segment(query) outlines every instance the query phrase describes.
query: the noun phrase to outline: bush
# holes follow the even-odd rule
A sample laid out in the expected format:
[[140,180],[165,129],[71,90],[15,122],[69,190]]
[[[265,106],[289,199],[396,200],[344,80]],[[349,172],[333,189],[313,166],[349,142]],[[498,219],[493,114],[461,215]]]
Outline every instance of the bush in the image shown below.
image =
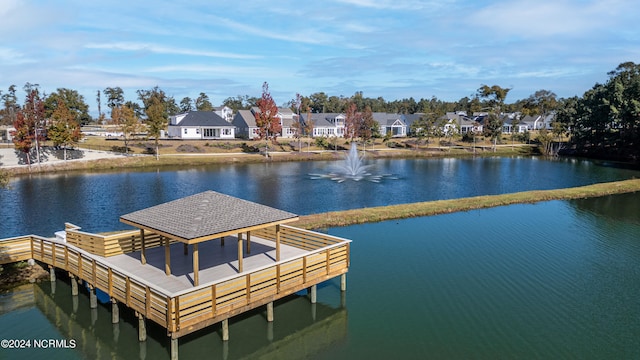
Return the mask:
[[122,146],[112,146],[111,149],[112,152],[116,152],[123,153],[131,152],[132,151],[131,148],[126,147]]
[[260,151],[258,147],[251,145],[246,144],[248,143],[242,143],[241,147],[242,151],[242,152],[249,153],[257,153]]
[[315,145],[321,148],[326,149],[329,147],[329,143],[326,137],[318,137],[316,138],[315,139]]

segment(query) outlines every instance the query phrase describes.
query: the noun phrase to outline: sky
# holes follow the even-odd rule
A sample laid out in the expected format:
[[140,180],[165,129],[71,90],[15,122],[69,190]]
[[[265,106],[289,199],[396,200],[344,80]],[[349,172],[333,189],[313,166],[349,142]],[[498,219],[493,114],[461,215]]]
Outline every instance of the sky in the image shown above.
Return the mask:
[[[319,92],[348,98],[360,90],[365,97],[382,97],[388,101],[410,97],[454,101],[473,94],[484,84],[512,88],[505,102],[512,103],[542,89],[553,91],[560,97],[580,96],[596,84],[606,82],[608,73],[625,61],[640,62],[640,27],[637,23],[640,2],[636,0],[327,0],[320,1],[260,0],[229,1],[95,0],[0,0],[0,90],[5,92],[10,85],[39,84],[42,91],[50,93],[61,87],[76,90],[83,96],[93,116],[97,115],[96,92],[107,87],[122,87],[126,100],[137,100],[136,90],[158,87],[178,101],[187,96],[195,99],[200,92],[206,92],[214,106],[221,105],[224,99],[241,95],[260,97],[263,82],[267,81],[273,99],[280,105],[294,98],[297,92],[305,96]],[[24,101],[24,92],[19,90],[20,101]]]

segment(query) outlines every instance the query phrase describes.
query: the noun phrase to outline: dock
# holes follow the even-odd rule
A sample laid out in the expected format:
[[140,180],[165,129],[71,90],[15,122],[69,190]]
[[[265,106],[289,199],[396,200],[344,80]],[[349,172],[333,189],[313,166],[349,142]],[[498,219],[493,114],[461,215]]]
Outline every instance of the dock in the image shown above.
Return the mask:
[[273,312],[274,301],[305,289],[309,290],[311,302],[316,303],[316,284],[340,276],[341,291],[346,291],[346,276],[350,261],[350,240],[289,226],[284,223],[296,220],[296,215],[210,191],[121,216],[121,221],[139,229],[105,235],[86,232],[76,225],[66,223],[64,236],[53,238],[31,235],[0,240],[0,264],[32,259],[49,266],[53,281],[57,270],[67,272],[72,280],[72,295],[78,295],[77,281],[85,281],[90,289],[90,307],[97,307],[96,288],[109,295],[112,305],[112,322],[119,322],[119,305],[134,310],[139,322],[139,341],[146,341],[146,321],[151,321],[165,328],[171,343],[171,359],[178,359],[178,338],[221,322],[223,342],[229,340],[228,319],[261,306],[266,306],[267,321],[274,321]]

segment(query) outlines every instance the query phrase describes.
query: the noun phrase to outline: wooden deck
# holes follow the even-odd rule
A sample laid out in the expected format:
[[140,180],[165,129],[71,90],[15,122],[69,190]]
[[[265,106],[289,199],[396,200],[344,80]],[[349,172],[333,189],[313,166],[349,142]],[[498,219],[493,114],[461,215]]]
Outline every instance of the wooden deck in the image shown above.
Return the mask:
[[[237,272],[236,237],[226,237],[227,246],[221,246],[219,240],[202,243],[199,250],[202,260],[200,264],[200,286],[193,286],[192,257],[184,255],[182,243],[171,244],[171,276],[164,273],[164,247],[146,247],[147,265],[141,265],[139,247],[136,251],[136,231],[106,236],[80,232],[69,226],[67,233],[72,235],[72,241],[64,241],[32,235],[0,240],[0,264],[29,259],[34,259],[64,271],[87,282],[90,286],[106,292],[114,302],[122,303],[144,317],[165,327],[169,336],[174,339],[289,295],[335,277],[343,275],[348,271],[350,240],[287,226],[268,228],[253,232],[251,238],[251,253],[246,255],[242,272]],[[87,246],[99,253],[108,253],[115,246],[118,250],[111,256],[98,255],[82,248]],[[280,244],[281,261],[275,261],[274,250],[277,238]]]
[[[165,272],[165,252],[164,247],[157,247],[146,250],[147,265],[141,264],[141,251],[100,259],[106,264],[152,283],[154,288],[159,289],[168,294],[193,289],[194,285],[194,277],[191,254],[184,255],[183,244],[177,242],[170,245],[171,267],[171,275],[167,276]],[[199,275],[201,283],[215,282],[230,277],[238,276],[237,246],[237,237],[226,237],[224,246],[221,245],[221,241],[211,241],[203,243],[199,246],[200,260],[200,268]],[[244,271],[250,271],[275,264],[275,244],[262,238],[252,237],[250,254],[246,254],[243,260]],[[307,251],[287,245],[282,245],[280,250],[282,259],[286,260],[305,255]]]

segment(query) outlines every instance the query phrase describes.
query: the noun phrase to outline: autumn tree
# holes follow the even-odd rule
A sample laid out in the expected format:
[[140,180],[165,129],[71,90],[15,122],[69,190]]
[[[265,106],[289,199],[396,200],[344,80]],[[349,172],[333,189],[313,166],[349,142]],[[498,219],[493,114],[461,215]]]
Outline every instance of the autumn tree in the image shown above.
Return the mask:
[[140,127],[139,119],[137,117],[134,110],[127,106],[119,106],[113,108],[111,113],[112,123],[117,126],[118,131],[122,133],[124,144],[125,154],[128,154],[128,146],[129,142],[138,131],[139,131]]
[[[278,108],[269,91],[269,87],[267,82],[264,82],[262,88],[262,95],[257,104],[258,110],[255,114],[256,124],[258,128],[258,139],[265,139],[269,141],[275,142],[282,129],[279,116],[278,118]],[[268,144],[267,146],[267,152],[268,150]]]
[[358,112],[357,106],[354,102],[350,102],[347,106],[345,117],[345,130],[344,137],[349,139],[351,141],[358,136],[358,131],[360,127],[360,123],[362,118],[361,112]]
[[360,124],[359,133],[360,138],[366,143],[373,138],[376,133],[380,129],[377,129],[377,122],[374,120],[371,108],[367,105],[362,113],[362,119]]
[[28,82],[25,87],[28,91],[24,106],[17,114],[13,125],[16,130],[13,140],[15,147],[26,155],[29,167],[31,164],[31,153],[32,147],[35,143],[36,154],[38,165],[40,162],[40,152],[39,145],[44,139],[42,128],[44,124],[44,103],[40,98],[38,88]]
[[62,146],[64,153],[64,160],[67,161],[67,146],[77,143],[81,139],[82,135],[80,127],[76,120],[76,116],[68,109],[64,101],[58,101],[58,104],[51,116],[51,123],[48,129],[48,136],[55,146]]

